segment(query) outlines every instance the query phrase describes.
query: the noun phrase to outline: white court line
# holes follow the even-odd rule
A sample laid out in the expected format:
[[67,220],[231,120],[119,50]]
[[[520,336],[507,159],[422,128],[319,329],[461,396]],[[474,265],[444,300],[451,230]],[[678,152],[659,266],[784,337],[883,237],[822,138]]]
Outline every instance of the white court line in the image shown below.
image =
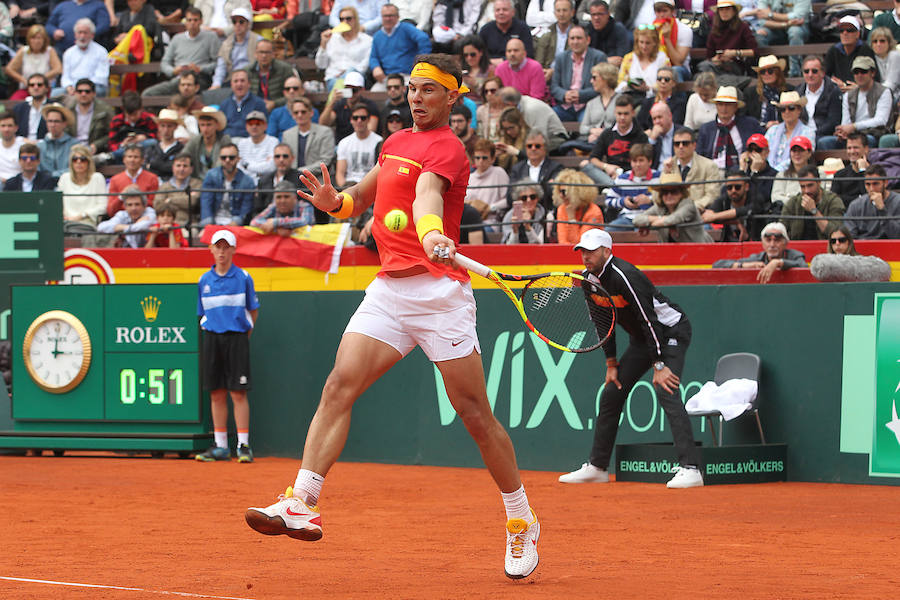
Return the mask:
[[220,600],[254,600],[250,598],[220,596],[161,590],[152,590],[141,588],[81,583],[71,582],[67,582],[0,576],[0,580],[4,580],[30,583],[34,583],[63,586],[93,588],[110,589],[128,591],[137,591],[165,595],[171,595],[198,598],[208,598]]

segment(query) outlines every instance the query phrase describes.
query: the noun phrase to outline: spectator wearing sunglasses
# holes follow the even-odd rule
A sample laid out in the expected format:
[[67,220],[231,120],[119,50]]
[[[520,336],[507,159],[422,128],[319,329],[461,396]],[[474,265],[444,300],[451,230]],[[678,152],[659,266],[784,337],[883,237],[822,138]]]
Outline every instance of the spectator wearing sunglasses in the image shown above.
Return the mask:
[[880,27],[885,27],[889,29],[894,39],[900,39],[900,0],[895,0],[893,10],[887,10],[882,12],[874,18],[872,26],[872,31]]
[[363,177],[376,165],[383,137],[369,130],[368,125],[370,114],[369,108],[365,103],[355,104],[351,109],[351,122],[353,129],[353,133],[340,140],[336,151],[337,159],[335,175],[335,184],[337,189],[344,189],[362,181]]
[[759,59],[759,65],[752,68],[759,74],[756,84],[744,92],[746,103],[746,112],[747,116],[757,119],[765,131],[782,121],[782,117],[776,105],[782,93],[793,90],[793,87],[786,83],[785,72],[786,63],[784,59],[780,59],[773,55],[768,55]]
[[[280,141],[285,131],[295,126],[296,122],[291,110],[291,104],[293,100],[305,95],[305,92],[301,78],[297,76],[288,77],[284,82],[283,91],[285,102],[283,105],[276,108],[270,113],[266,133],[276,138]],[[319,111],[313,107],[312,123],[318,123]]]
[[829,238],[828,247],[828,254],[851,256],[860,256],[855,247],[853,236],[848,227],[845,225],[834,231]]
[[[782,211],[783,201],[773,205],[772,193],[774,181],[779,172],[775,170],[769,162],[769,142],[763,134],[755,134],[748,139],[747,150],[741,155],[740,164],[740,169],[749,179],[752,192],[763,197],[766,205],[772,205],[771,211],[778,214]],[[809,158],[811,145],[808,139],[798,136],[793,139],[791,147],[796,150],[797,146],[802,147],[804,153],[792,152],[792,158],[795,154]],[[757,229],[757,233],[764,224],[760,223]],[[759,239],[757,235],[754,239]]]
[[204,178],[200,203],[201,207],[201,215],[200,226],[204,227],[210,224],[244,226],[250,217],[256,185],[252,178],[238,168],[240,158],[237,146],[233,142],[222,146],[219,152],[219,166],[210,169]]
[[[391,73],[385,77],[385,87],[387,94],[387,99],[380,113],[379,123],[382,127],[378,133],[386,138],[386,126],[389,117],[396,112],[402,122],[403,128],[412,127],[413,123],[412,118],[411,111],[406,94],[407,90],[404,76],[399,73]],[[471,122],[471,114],[469,119]]]
[[666,66],[658,68],[656,82],[653,87],[655,91],[652,97],[644,99],[638,114],[638,122],[642,129],[646,130],[652,128],[651,108],[658,103],[663,103],[669,106],[672,116],[673,123],[684,124],[688,98],[687,93],[680,91],[676,91],[676,77],[673,67]]
[[[697,207],[701,211],[713,202],[719,193],[720,185],[716,181],[721,179],[722,171],[712,160],[696,153],[696,133],[688,127],[678,127],[673,135],[673,148],[674,156],[663,162],[661,171],[669,173],[678,173],[685,182],[691,183],[689,193],[692,200]],[[760,135],[761,142],[765,142],[765,138]],[[763,159],[763,164],[767,165]]]
[[[542,187],[542,197],[541,201],[544,209],[552,210],[552,195],[549,183],[557,174],[562,169],[562,165],[552,160],[547,157],[547,145],[546,138],[542,132],[533,130],[526,136],[525,145],[526,158],[515,164],[510,171],[510,181],[516,181],[526,179],[536,182]],[[510,195],[514,198],[517,193],[522,191],[516,187],[510,189]]]
[[290,144],[282,143],[276,146],[273,152],[273,159],[275,167],[274,171],[262,176],[259,181],[258,190],[254,203],[253,214],[258,214],[273,202],[274,198],[273,191],[276,185],[284,181],[293,185],[295,190],[302,187],[299,179],[300,173],[295,167],[295,156]]
[[759,269],[757,280],[762,284],[769,283],[775,271],[807,267],[805,256],[802,252],[788,247],[790,238],[784,225],[780,223],[770,223],[762,230],[762,251],[738,260],[720,260],[713,263],[713,268],[752,269]]
[[853,87],[854,79],[852,65],[857,57],[869,57],[874,61],[875,54],[871,47],[863,43],[860,32],[861,25],[857,17],[848,15],[841,18],[838,25],[840,40],[829,48],[825,56],[825,72],[844,93]]
[[[792,239],[826,239],[836,229],[842,225],[841,220],[835,217],[842,217],[845,211],[845,205],[838,195],[821,187],[816,166],[806,166],[799,170],[797,177],[799,181],[800,193],[791,197],[784,205],[781,221],[786,227]],[[793,219],[795,216],[810,217],[816,218]]]
[[859,56],[853,60],[853,75],[855,86],[843,95],[841,124],[836,127],[834,135],[819,138],[819,150],[830,150],[845,147],[848,134],[858,132],[867,135],[870,148],[877,146],[879,138],[890,131],[889,119],[892,113],[893,98],[890,90],[876,81],[877,69],[874,59],[868,56]]
[[[28,192],[42,190],[55,190],[58,179],[50,173],[40,169],[40,150],[36,144],[26,143],[20,146],[18,151],[19,157],[20,172],[6,180],[3,185],[3,191],[21,191]],[[96,219],[100,212],[89,216]]]
[[[884,167],[879,164],[872,164],[865,170],[865,185],[866,193],[853,200],[849,205],[845,214],[845,224],[854,238],[861,239],[900,239],[900,194],[888,189],[888,181]],[[853,217],[882,217],[885,219],[859,220],[854,220]]]
[[511,188],[512,198],[512,206],[503,217],[501,240],[503,244],[544,244],[544,229],[543,224],[547,211],[540,203],[542,192],[541,185],[530,179],[516,180],[516,185]]
[[816,133],[800,120],[800,116],[807,101],[805,97],[801,97],[795,90],[781,93],[779,101],[775,105],[781,114],[784,121],[768,129],[765,136],[769,145],[768,163],[777,171],[785,170],[790,164],[790,148],[799,135],[808,140],[814,139]]
[[874,28],[869,37],[869,43],[875,54],[875,59],[879,72],[882,76],[882,83],[891,90],[896,98],[900,92],[900,51],[896,50],[897,42],[890,29],[885,27]]
[[825,77],[824,60],[819,56],[808,56],[803,61],[802,70],[804,82],[798,86],[797,92],[808,100],[804,110],[803,120],[815,133],[815,138],[809,138],[814,141],[821,137],[833,134],[835,128],[840,122],[841,91],[834,82]]
[[690,197],[689,190],[691,183],[683,181],[678,173],[663,173],[657,183],[650,188],[654,204],[646,210],[633,216],[633,224],[640,229],[651,227],[658,228],[659,240],[663,242],[680,243],[705,243],[713,241],[705,229],[702,219],[696,206]]
[[768,195],[761,192],[760,186],[742,171],[734,169],[726,173],[726,182],[723,188],[723,192],[707,209],[702,211],[701,216],[704,223],[713,224],[722,224],[722,242],[737,242],[761,239],[762,231],[768,221],[758,217],[771,214],[772,204]]

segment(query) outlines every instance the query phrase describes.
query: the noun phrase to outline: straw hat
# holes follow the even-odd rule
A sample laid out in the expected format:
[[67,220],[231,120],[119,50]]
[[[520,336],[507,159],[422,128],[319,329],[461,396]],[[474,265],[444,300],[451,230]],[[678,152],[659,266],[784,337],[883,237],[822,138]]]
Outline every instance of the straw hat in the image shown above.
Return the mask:
[[661,201],[661,191],[664,189],[681,188],[682,197],[687,197],[689,192],[690,183],[683,181],[679,173],[675,172],[670,173],[662,173],[659,178],[658,182],[650,186],[657,198]]
[[734,0],[718,0],[715,6],[716,11],[717,9],[729,7],[733,8],[737,11],[740,11],[741,5]]
[[745,104],[739,97],[736,87],[732,86],[719,86],[716,96],[712,100],[713,103],[736,103],[739,108],[744,106]]
[[827,176],[833,176],[838,171],[844,168],[844,163],[840,158],[834,157],[825,158],[824,164],[820,168],[820,174]]
[[760,58],[757,66],[751,67],[758,72],[762,69],[773,67],[777,67],[783,72],[786,70],[786,60],[778,58],[774,55],[768,55]]
[[41,113],[45,120],[48,112],[52,111],[61,113],[66,121],[68,127],[76,127],[76,120],[72,111],[61,104],[57,103],[51,103],[46,105],[41,109]]
[[158,123],[163,121],[167,122],[171,122],[179,125],[183,125],[183,119],[179,116],[178,112],[172,109],[165,108],[159,111],[159,115],[154,117],[154,120]]
[[227,118],[216,106],[204,106],[201,110],[193,111],[192,113],[198,120],[201,118],[211,118],[215,120],[217,124],[217,130],[221,131],[225,129],[227,125]]
[[788,106],[796,105],[803,106],[807,104],[807,99],[805,96],[801,97],[798,92],[794,91],[781,92],[779,102],[773,102],[771,103],[779,108],[784,108]]

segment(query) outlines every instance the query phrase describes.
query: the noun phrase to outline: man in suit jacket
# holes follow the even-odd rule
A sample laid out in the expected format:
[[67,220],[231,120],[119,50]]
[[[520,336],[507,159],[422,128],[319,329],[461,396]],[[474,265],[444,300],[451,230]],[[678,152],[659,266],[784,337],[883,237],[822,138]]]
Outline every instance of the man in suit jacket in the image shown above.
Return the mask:
[[282,138],[283,143],[289,145],[294,156],[294,164],[301,173],[305,170],[309,170],[315,177],[322,178],[320,162],[330,167],[335,159],[335,141],[333,131],[328,127],[312,123],[312,103],[307,97],[299,97],[292,101],[291,110],[298,125],[285,131]]
[[690,183],[689,194],[693,202],[701,212],[707,207],[712,204],[719,194],[721,186],[717,181],[722,179],[722,172],[713,161],[696,153],[696,133],[689,128],[681,126],[676,129],[673,136],[673,146],[674,156],[662,163],[661,172],[672,173],[676,172],[680,174],[684,182]]
[[[606,53],[588,46],[589,41],[585,28],[580,25],[572,25],[568,32],[568,44],[570,49],[556,56],[551,79],[551,95],[555,98],[557,103],[553,108],[562,121],[580,121],[586,103],[597,95],[591,83],[591,67],[607,60]],[[573,83],[573,66],[576,62],[581,64],[580,81]]]
[[[115,113],[112,107],[96,98],[96,87],[93,81],[83,77],[77,81],[75,87],[75,95],[76,103],[73,109],[76,116],[76,125],[67,131],[81,143],[89,146],[94,155],[108,150],[110,124]],[[78,120],[77,116],[91,114],[90,122],[86,124],[86,129],[82,131],[83,124]]]
[[544,67],[545,78],[549,81],[553,70],[552,68],[556,55],[563,51],[568,49],[568,31],[572,27],[574,14],[573,1],[569,0],[555,0],[554,5],[554,14],[557,20],[550,28],[549,32],[534,40],[535,48],[535,59]]
[[745,149],[747,141],[752,134],[764,132],[757,119],[736,115],[738,109],[745,104],[739,99],[736,88],[732,86],[721,86],[713,100],[717,109],[717,119],[701,126],[698,133],[696,153],[714,160],[717,167],[723,170],[739,167],[739,157]]
[[260,177],[257,194],[252,214],[257,215],[265,209],[274,199],[274,193],[275,185],[282,181],[287,181],[293,185],[295,189],[302,187],[299,179],[300,173],[294,166],[296,164],[294,152],[289,144],[281,143],[276,146],[273,153],[276,170]]
[[3,187],[3,191],[21,191],[28,192],[42,190],[54,190],[58,179],[48,172],[39,169],[40,159],[40,152],[36,144],[26,143],[19,148],[19,164],[21,169],[20,173],[6,180]]
[[800,96],[807,98],[807,103],[804,109],[804,121],[815,128],[817,141],[820,137],[834,135],[834,130],[841,121],[842,98],[840,88],[826,76],[823,61],[819,56],[807,57],[803,64],[803,76],[804,82],[796,89]]
[[44,75],[35,73],[28,77],[27,84],[30,97],[14,106],[13,110],[18,126],[17,135],[33,141],[43,139],[47,132],[46,124],[42,114],[43,108],[47,101],[50,90],[49,83]]
[[[545,209],[549,211],[553,209],[552,190],[548,183],[562,170],[562,165],[547,158],[547,144],[545,135],[539,131],[533,131],[526,137],[525,148],[527,158],[513,165],[510,171],[510,181],[518,181],[524,179],[529,179],[540,184],[543,190],[543,197],[541,202]],[[510,205],[512,201],[512,195],[518,192],[511,186],[508,193]]]

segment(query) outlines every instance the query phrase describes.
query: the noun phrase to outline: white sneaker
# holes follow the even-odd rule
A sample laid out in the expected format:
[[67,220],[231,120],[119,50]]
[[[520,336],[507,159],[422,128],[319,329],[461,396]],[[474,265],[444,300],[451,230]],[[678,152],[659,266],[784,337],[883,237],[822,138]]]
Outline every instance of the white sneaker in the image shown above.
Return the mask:
[[599,468],[589,463],[584,463],[580,468],[572,472],[559,476],[558,480],[562,483],[609,483],[609,477],[608,471]]
[[667,482],[667,488],[679,489],[683,488],[700,487],[704,485],[703,477],[697,467],[689,466],[690,467],[679,466],[674,468],[675,475],[671,480]]
[[533,510],[531,510],[532,521],[528,522],[524,519],[509,519],[506,524],[507,536],[505,563],[505,573],[508,578],[519,579],[529,576],[535,569],[539,560],[536,545],[540,535],[540,527],[539,522]]
[[245,519],[249,526],[255,530],[266,535],[286,535],[292,538],[307,541],[316,541],[323,537],[321,517],[317,507],[309,507],[301,500],[293,496],[291,487],[288,487],[283,495],[279,495],[277,502],[267,507],[261,508],[249,507],[245,513]]

